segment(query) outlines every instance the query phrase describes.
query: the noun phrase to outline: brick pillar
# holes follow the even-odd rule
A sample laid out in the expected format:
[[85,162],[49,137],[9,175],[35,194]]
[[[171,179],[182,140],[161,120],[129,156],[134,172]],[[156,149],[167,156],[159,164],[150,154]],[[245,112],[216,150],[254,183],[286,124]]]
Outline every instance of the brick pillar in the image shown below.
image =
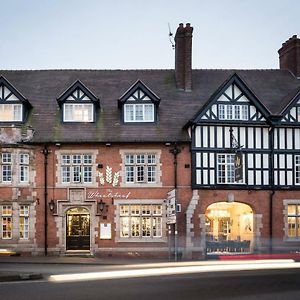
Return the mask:
[[300,39],[296,37],[298,36],[297,35],[293,35],[289,40],[282,44],[282,47],[278,50],[279,56],[280,69],[285,70],[289,70],[295,77],[300,78]]

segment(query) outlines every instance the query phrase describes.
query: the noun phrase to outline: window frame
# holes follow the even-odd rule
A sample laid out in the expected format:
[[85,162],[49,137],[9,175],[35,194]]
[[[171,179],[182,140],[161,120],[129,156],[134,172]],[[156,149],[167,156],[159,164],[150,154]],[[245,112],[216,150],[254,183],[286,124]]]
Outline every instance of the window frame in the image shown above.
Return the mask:
[[[1,175],[1,183],[5,184],[9,184],[12,183],[13,179],[12,166],[13,168],[13,154],[10,152],[2,152],[0,155],[1,161],[0,159]],[[8,156],[10,160],[6,161],[4,160],[4,156]],[[8,180],[4,180],[4,178],[11,178]]]
[[231,104],[219,103],[218,106],[218,112],[219,120],[239,121],[245,121],[249,120],[249,106],[246,104]]
[[[0,106],[0,122],[23,122],[23,104],[21,103],[2,103],[1,101]],[[9,119],[2,119],[1,116],[2,113],[5,114],[5,108],[13,108],[8,112],[10,113],[12,117]],[[19,118],[15,118],[16,111],[15,110],[18,106],[19,108]]]
[[[119,238],[124,241],[130,240],[134,241],[147,239],[155,241],[155,240],[163,238],[163,205],[156,203],[121,203],[118,205],[119,211]],[[125,230],[122,230],[126,224]],[[148,208],[146,211],[146,206]]]
[[[8,205],[4,204],[5,205],[1,205],[1,238],[4,240],[11,240],[13,237],[13,209],[12,205]],[[9,233],[7,237],[6,235],[4,238],[4,231],[6,234]],[[4,226],[6,226],[9,228],[5,230],[4,230]],[[10,218],[10,222],[8,221]],[[6,213],[5,211],[6,209]]]
[[299,155],[295,155],[294,164],[295,162],[294,167],[295,165],[294,171],[295,181],[295,185],[300,185],[300,153]]
[[[138,101],[136,102],[138,103],[125,103],[123,107],[123,115],[124,123],[154,123],[155,121],[155,105],[152,103],[146,102],[148,103],[142,103]],[[150,106],[152,110],[151,114],[151,118],[147,119],[146,118],[146,106]],[[138,107],[142,107],[142,119],[137,119],[137,109]],[[132,106],[132,109],[129,113],[127,109],[127,108]],[[129,116],[128,118],[128,114],[132,115],[132,120]]]
[[[295,242],[299,242],[300,240],[300,200],[298,199],[285,199],[287,200],[283,200],[284,210],[284,231],[285,233],[284,238],[286,241]],[[295,230],[295,235],[290,235],[290,224],[294,224],[295,225],[294,232]],[[289,212],[289,207],[291,206],[295,206],[295,213]],[[290,218],[294,218],[296,220],[292,223],[290,223],[289,220]]]
[[30,206],[28,205],[20,205],[19,208],[19,238],[22,240],[28,240],[29,238],[29,228]]
[[[86,103],[80,102],[81,103],[75,102],[77,103],[72,103],[68,101],[66,101],[63,105],[63,122],[68,123],[93,123],[95,118],[94,114],[95,116],[94,104],[89,102],[90,103]],[[84,110],[81,110],[82,117],[80,120],[73,117],[76,115],[74,108],[75,107],[80,107],[78,106],[87,107],[91,107],[91,112],[87,111],[88,115],[88,120],[84,120]],[[71,106],[72,108],[72,118],[68,119],[66,117],[66,106]]]

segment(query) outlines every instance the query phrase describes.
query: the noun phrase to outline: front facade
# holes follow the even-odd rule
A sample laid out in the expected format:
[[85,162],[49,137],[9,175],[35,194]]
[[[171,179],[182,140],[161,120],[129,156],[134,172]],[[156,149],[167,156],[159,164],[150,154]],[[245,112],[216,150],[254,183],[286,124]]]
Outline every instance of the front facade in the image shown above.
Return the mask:
[[2,71],[0,81],[0,120],[1,128],[0,223],[1,229],[0,248],[10,248],[25,254],[38,255],[63,255],[71,253],[87,253],[100,256],[156,256],[167,257],[183,255],[187,258],[202,258],[205,254],[234,252],[293,251],[300,248],[300,84],[296,71],[290,66],[297,60],[293,58],[293,49],[299,47],[300,40],[294,36],[280,50],[281,70],[191,70],[192,26],[180,24],[176,34],[176,70],[94,71],[90,70],[16,71]]

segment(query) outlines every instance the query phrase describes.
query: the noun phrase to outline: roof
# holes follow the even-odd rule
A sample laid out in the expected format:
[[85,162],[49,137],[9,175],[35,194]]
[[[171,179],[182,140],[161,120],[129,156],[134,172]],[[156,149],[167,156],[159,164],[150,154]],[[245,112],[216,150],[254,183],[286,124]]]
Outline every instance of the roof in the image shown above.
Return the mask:
[[[152,142],[184,142],[190,140],[187,132],[183,127],[210,98],[213,93],[234,73],[238,74],[249,88],[273,115],[279,114],[290,101],[294,91],[300,87],[300,82],[289,71],[281,70],[192,70],[192,77],[193,87],[191,92],[186,92],[176,89],[174,70],[31,70],[26,71],[0,71],[0,75],[4,76],[31,104],[33,108],[26,124],[34,128],[35,134],[32,141],[37,143],[52,142]],[[161,99],[158,111],[158,122],[154,124],[121,124],[121,111],[118,107],[118,99],[139,79]],[[74,84],[78,80],[100,100],[100,111],[95,123],[78,123],[66,124],[61,122],[60,108],[56,100],[60,95]]]

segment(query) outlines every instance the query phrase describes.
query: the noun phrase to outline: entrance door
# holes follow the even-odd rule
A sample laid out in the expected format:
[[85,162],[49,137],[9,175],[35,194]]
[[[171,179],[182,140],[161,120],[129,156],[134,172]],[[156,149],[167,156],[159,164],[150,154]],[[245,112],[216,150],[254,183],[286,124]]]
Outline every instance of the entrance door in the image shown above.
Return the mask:
[[67,212],[66,237],[67,235],[66,242],[66,250],[90,250],[90,216],[85,208],[75,208],[71,209]]

